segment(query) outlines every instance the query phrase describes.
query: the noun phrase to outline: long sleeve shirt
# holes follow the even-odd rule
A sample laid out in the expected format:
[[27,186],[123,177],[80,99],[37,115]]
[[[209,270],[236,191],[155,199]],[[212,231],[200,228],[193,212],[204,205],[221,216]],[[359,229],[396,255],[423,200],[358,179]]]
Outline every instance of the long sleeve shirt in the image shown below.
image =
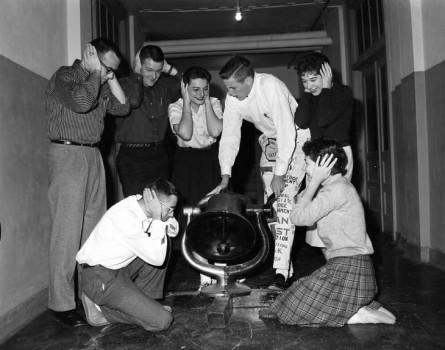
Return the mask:
[[241,126],[244,119],[253,123],[257,129],[263,133],[267,138],[272,138],[276,139],[277,148],[276,163],[274,174],[282,176],[286,174],[291,158],[295,148],[296,132],[294,121],[294,113],[297,107],[297,103],[284,83],[272,75],[263,73],[255,73],[253,86],[247,98],[241,101],[234,97],[227,95],[225,104],[223,129],[219,149],[219,158],[221,169],[221,174],[231,175],[231,169],[239,150],[241,135]]
[[89,265],[101,265],[110,269],[119,269],[128,265],[137,257],[154,266],[160,266],[164,263],[167,252],[167,235],[174,236],[178,233],[179,226],[176,220],[172,218],[165,222],[148,218],[143,211],[138,202],[141,197],[140,195],[134,195],[126,198],[116,204],[107,211],[94,229],[91,234],[78,253],[76,259],[80,264],[85,263]]
[[181,73],[174,76],[163,74],[153,86],[144,86],[142,78],[139,74],[134,73],[130,76],[121,80],[122,86],[125,93],[131,104],[131,111],[128,117],[116,119],[116,141],[122,143],[145,143],[162,142],[165,138],[167,129],[169,125],[168,110],[169,105],[180,98],[180,81]]
[[122,116],[128,114],[129,110],[129,102],[121,104],[117,98],[113,95],[107,83],[100,85],[99,79],[95,82],[88,81],[89,73],[82,68],[80,60],[76,60],[72,66],[64,66],[57,70],[50,80],[46,93],[47,129],[48,138],[52,140],[63,140],[72,141],[80,143],[95,143],[100,141],[102,133],[104,129],[104,118],[107,113],[114,115]]
[[[179,147],[205,148],[211,145],[217,141],[217,140],[208,134],[205,106],[204,104],[199,106],[197,113],[192,109],[193,132],[192,137],[189,141],[185,141],[178,136],[177,137],[177,142]],[[179,124],[182,118],[183,108],[183,100],[181,97],[179,100],[171,104],[170,105],[168,110],[172,131],[176,134],[172,125]],[[220,101],[216,98],[210,96],[210,101],[216,116],[220,119],[223,117],[222,107]]]
[[335,139],[343,146],[348,146],[350,143],[350,131],[353,112],[353,98],[351,89],[347,86],[339,84],[335,84],[329,89],[324,88],[318,96],[314,96],[310,93],[304,92],[299,102],[298,107],[295,113],[295,124],[300,128],[305,129],[310,128],[312,140],[323,136]]
[[326,257],[328,260],[332,258],[341,256],[368,255],[373,253],[373,247],[366,230],[365,217],[362,202],[354,186],[345,178],[341,174],[337,174],[324,181],[316,196],[311,200],[303,199],[303,191],[298,197],[297,201],[290,215],[291,222],[298,226],[311,226],[317,222],[317,231],[319,236],[326,248]]

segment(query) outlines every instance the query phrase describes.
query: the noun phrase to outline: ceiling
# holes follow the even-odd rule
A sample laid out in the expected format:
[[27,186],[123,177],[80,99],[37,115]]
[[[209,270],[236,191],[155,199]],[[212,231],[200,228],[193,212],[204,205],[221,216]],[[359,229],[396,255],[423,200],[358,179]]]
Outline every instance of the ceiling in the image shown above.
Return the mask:
[[[326,7],[345,2],[341,0],[239,0],[239,4],[243,17],[238,23],[235,19],[237,0],[118,0],[128,13],[134,16],[140,36],[147,42],[171,40],[180,40],[264,35],[307,32],[325,30],[323,14]],[[261,55],[261,65],[268,66],[267,60],[272,60],[275,65],[289,65],[297,53],[288,52],[284,53],[269,53]],[[254,60],[259,55],[252,55],[248,58],[252,60],[257,68],[259,63]],[[220,60],[211,59],[215,65],[220,66]],[[209,60],[207,64],[212,64]]]
[[134,15],[146,41],[172,40],[216,37],[292,33],[324,29],[322,18],[322,12],[331,0],[239,0],[240,8],[244,18],[238,23],[234,17],[236,12],[237,0],[118,0],[130,15]]

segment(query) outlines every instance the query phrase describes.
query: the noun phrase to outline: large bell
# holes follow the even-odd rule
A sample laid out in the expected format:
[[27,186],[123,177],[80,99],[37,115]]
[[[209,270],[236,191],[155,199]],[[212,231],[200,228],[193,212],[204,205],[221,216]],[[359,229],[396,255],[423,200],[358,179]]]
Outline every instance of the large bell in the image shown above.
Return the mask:
[[[238,296],[250,294],[250,288],[235,281],[237,276],[241,276],[252,270],[264,262],[269,251],[269,240],[270,232],[267,224],[266,213],[270,216],[271,208],[247,206],[245,201],[238,195],[226,193],[220,193],[209,198],[206,207],[189,207],[184,209],[184,213],[189,219],[181,245],[183,254],[186,259],[191,265],[202,273],[216,279],[217,283],[206,287],[201,290],[201,294],[209,296]],[[200,261],[193,256],[193,251],[212,262],[223,263],[227,266],[216,265]],[[259,251],[254,255],[252,250],[256,245],[258,237],[260,240],[257,245]]]
[[224,194],[220,194],[210,198],[207,204],[206,210],[201,214],[192,219],[187,227],[187,242],[190,246],[192,250],[208,260],[216,262],[230,263],[242,260],[252,249],[255,245],[256,239],[256,233],[254,228],[250,222],[246,217],[246,206],[244,201],[234,195]]

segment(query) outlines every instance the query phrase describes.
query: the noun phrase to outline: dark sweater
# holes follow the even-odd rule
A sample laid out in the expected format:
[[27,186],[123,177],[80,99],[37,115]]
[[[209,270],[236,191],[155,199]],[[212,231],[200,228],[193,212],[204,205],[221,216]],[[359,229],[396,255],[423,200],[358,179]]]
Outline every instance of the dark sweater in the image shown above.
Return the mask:
[[319,96],[314,96],[310,93],[304,92],[302,97],[298,102],[298,107],[296,110],[294,118],[295,124],[300,128],[305,129],[309,128],[311,133],[311,138],[315,139],[322,136],[335,139],[343,146],[348,146],[350,143],[350,130],[353,112],[353,105],[352,90],[347,86],[339,84],[334,84],[331,89],[323,89]]

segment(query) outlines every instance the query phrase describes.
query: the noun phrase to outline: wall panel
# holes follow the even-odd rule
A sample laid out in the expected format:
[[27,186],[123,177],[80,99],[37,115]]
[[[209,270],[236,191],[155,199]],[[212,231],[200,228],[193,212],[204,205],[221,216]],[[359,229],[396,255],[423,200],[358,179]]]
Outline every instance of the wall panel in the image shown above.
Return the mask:
[[[0,217],[2,228],[2,237],[0,243],[0,337],[11,327],[10,322],[18,325],[27,320],[21,319],[2,318],[26,300],[29,300],[46,289],[48,282],[48,255],[50,220],[47,199],[47,175],[46,156],[49,143],[46,138],[44,96],[47,83],[46,79],[11,61],[3,56],[0,56],[0,122],[0,200]],[[34,306],[25,306],[28,317],[45,309],[46,303]]]

